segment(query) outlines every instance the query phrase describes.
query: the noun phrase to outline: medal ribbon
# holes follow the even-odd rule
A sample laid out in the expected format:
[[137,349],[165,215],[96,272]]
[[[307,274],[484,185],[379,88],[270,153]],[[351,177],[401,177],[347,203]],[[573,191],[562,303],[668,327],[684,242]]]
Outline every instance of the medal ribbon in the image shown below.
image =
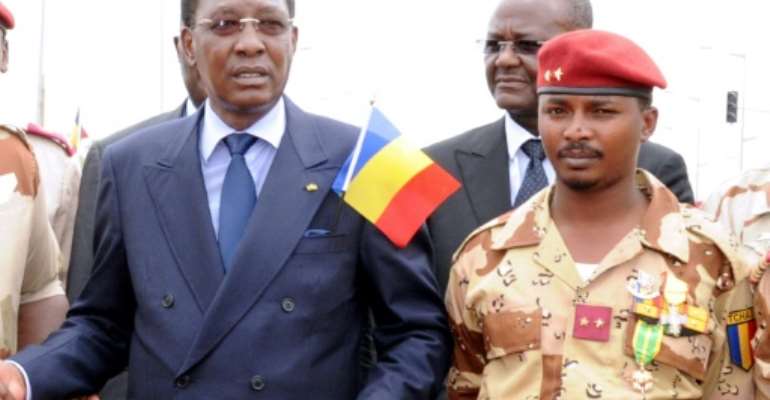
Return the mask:
[[640,366],[649,364],[659,352],[664,334],[663,326],[659,324],[649,324],[642,320],[638,320],[634,331],[633,344],[635,359]]

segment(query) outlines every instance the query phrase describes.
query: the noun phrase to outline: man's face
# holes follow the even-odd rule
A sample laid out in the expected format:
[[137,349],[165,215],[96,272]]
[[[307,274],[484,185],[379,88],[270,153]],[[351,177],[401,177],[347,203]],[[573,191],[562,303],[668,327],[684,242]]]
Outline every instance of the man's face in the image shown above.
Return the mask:
[[[563,0],[505,0],[500,4],[490,20],[487,36],[487,40],[514,41],[520,40],[535,41],[545,41],[559,34],[574,29],[569,21],[569,12]],[[517,53],[509,46],[498,53],[485,54],[486,76],[489,88],[499,107],[515,115],[537,116],[537,97],[536,93],[537,71],[537,53],[527,54]]]
[[642,109],[638,99],[632,97],[614,96],[555,95],[540,95],[539,116],[538,125],[546,153],[554,167],[559,181],[574,190],[585,191],[607,187],[634,173],[636,166],[638,150],[641,142],[646,141],[654,131],[657,120],[657,110],[652,107]]
[[[287,82],[297,39],[297,29],[291,24],[285,0],[200,0],[195,16],[196,25],[189,29],[183,29],[182,34],[186,56],[191,64],[197,66],[202,85],[209,97],[213,108],[218,111],[246,114],[265,112],[275,104],[282,94]],[[244,18],[250,18],[260,20],[259,26],[253,21],[247,23],[242,31],[236,22]]]
[[4,73],[7,71],[8,59],[8,44],[6,38],[6,33],[4,28],[0,27],[0,73]]

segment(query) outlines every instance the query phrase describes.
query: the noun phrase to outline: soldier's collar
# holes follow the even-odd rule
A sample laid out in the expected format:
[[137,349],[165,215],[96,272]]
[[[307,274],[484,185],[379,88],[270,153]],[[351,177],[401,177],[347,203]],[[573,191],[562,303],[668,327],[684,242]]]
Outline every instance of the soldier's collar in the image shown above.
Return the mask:
[[[675,195],[653,176],[644,170],[638,169],[636,173],[636,178],[639,189],[648,197],[650,203],[639,227],[639,238],[643,245],[674,257],[686,264],[689,258],[689,242],[686,232],[686,224],[680,212],[679,203]],[[501,250],[539,245],[551,220],[549,203],[549,199],[553,190],[551,186],[523,204],[511,214],[506,223],[501,227],[493,228],[491,234],[492,244],[490,249]]]

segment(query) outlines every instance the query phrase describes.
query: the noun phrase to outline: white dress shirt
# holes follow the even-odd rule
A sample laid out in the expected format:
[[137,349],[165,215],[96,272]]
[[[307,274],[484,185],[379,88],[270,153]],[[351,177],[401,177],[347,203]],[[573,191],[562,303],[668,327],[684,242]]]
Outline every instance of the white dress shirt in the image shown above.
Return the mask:
[[[516,197],[525,177],[526,170],[529,165],[530,159],[521,148],[524,143],[531,139],[540,140],[540,137],[533,136],[532,134],[512,119],[509,113],[505,113],[505,131],[509,157],[509,174],[511,194],[510,201],[510,205],[514,204]],[[555,179],[555,171],[550,161],[546,158],[542,162],[549,185],[554,183]]]
[[255,136],[259,139],[250,147],[244,155],[245,162],[254,181],[258,198],[286,128],[286,114],[284,101],[282,97],[268,113],[245,130],[238,131],[228,126],[212,109],[208,100],[206,100],[200,135],[199,147],[201,162],[201,168],[203,175],[213,227],[218,236],[219,213],[222,188],[227,170],[231,159],[230,153],[223,140],[227,136],[236,132]]

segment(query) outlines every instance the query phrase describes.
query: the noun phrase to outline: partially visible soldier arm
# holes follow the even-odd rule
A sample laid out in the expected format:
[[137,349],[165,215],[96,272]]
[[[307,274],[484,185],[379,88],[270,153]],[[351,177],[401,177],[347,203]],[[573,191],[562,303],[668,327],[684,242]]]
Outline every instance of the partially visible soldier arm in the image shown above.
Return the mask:
[[757,286],[755,292],[754,304],[755,316],[757,319],[758,330],[752,343],[754,350],[755,362],[753,370],[754,381],[756,388],[756,399],[760,399],[765,400],[770,399],[770,333],[768,330],[768,323],[770,323],[770,279],[768,275],[764,275]]
[[763,398],[753,396],[755,391],[752,381],[752,370],[747,371],[732,362],[730,355],[730,343],[727,337],[728,317],[730,313],[750,309],[752,305],[752,298],[751,285],[744,275],[729,292],[722,294],[717,300],[714,307],[714,313],[718,318],[713,336],[714,340],[714,346],[712,350],[710,366],[706,380],[704,394],[704,399],[711,400],[746,399]]
[[486,360],[484,343],[479,324],[474,313],[466,307],[466,291],[468,287],[468,280],[465,273],[470,268],[464,269],[462,255],[451,269],[446,296],[446,305],[454,340],[453,363],[447,379],[447,392],[450,400],[474,400],[478,397],[482,375]]
[[19,314],[19,349],[29,344],[38,343],[47,337],[49,333],[59,327],[65,316],[68,306],[61,283],[58,277],[61,260],[61,255],[55,237],[48,221],[44,197],[41,184],[34,200],[29,249],[21,291],[21,304]]

